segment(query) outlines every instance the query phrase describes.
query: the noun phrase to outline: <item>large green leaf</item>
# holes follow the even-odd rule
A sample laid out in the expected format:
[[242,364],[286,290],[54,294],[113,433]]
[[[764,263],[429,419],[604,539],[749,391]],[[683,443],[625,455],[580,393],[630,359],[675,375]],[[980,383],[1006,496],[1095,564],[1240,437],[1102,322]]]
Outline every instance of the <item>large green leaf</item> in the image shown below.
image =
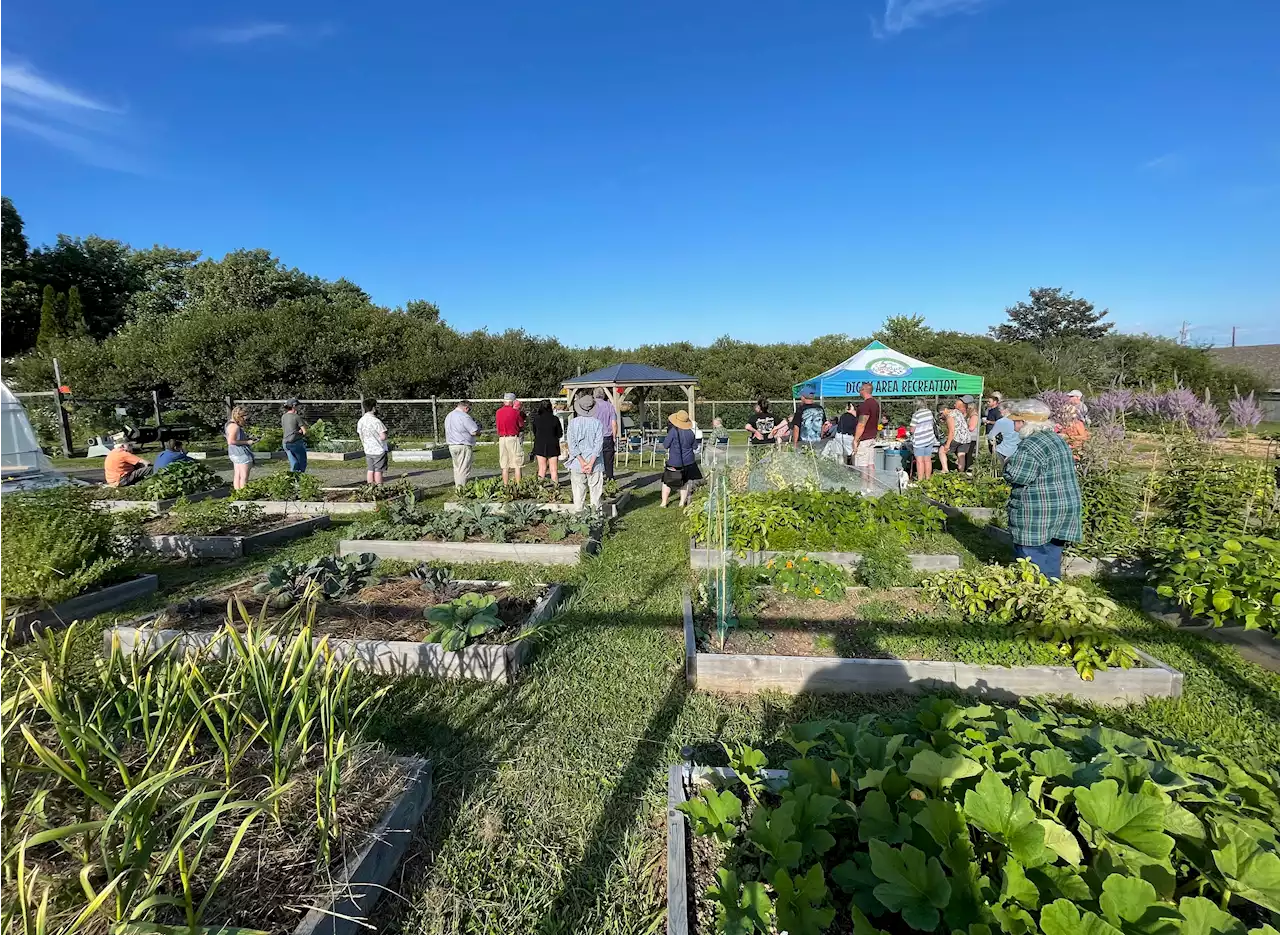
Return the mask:
[[960,754],[943,756],[933,749],[925,749],[916,754],[912,759],[906,774],[910,779],[940,793],[957,780],[977,775],[983,771],[983,767],[978,763]]
[[760,806],[753,814],[746,837],[762,851],[771,857],[773,869],[798,867],[803,846],[795,837],[796,828],[792,818],[795,804],[788,802],[775,809]]
[[1222,823],[1215,828],[1215,841],[1217,848],[1213,853],[1214,862],[1223,875],[1231,891],[1274,912],[1280,912],[1280,854],[1264,848],[1261,842],[1234,825]]
[[815,863],[806,874],[792,877],[784,870],[778,870],[773,877],[773,883],[777,898],[775,908],[779,930],[785,931],[791,935],[819,935],[833,922],[835,911],[828,903],[828,892],[821,865]]
[[914,815],[914,822],[924,828],[939,846],[945,847],[960,835],[967,831],[964,817],[957,804],[936,799],[929,799],[924,803],[924,807]]
[[691,817],[695,833],[702,835],[713,835],[723,842],[729,842],[736,834],[736,826],[742,815],[741,802],[733,792],[726,790],[718,792],[714,790],[705,789],[700,791],[700,795],[681,804],[677,807]]
[[1017,903],[1029,909],[1038,908],[1040,901],[1039,892],[1035,885],[1027,878],[1023,867],[1015,860],[1007,860],[1002,870],[1002,882],[1000,896],[1003,901]]
[[815,792],[813,787],[806,785],[783,794],[784,800],[794,806],[791,818],[795,826],[795,835],[802,845],[802,858],[819,857],[835,845],[835,839],[825,828],[829,821],[832,812],[841,801],[837,798]]
[[910,836],[910,817],[904,814],[900,815],[895,814],[885,794],[879,790],[873,790],[868,793],[858,811],[859,816],[858,837],[863,843],[875,839],[879,839],[892,843],[901,843]]
[[1243,923],[1211,901],[1203,897],[1184,897],[1177,905],[1183,920],[1180,930],[1181,935],[1244,935],[1245,929]]
[[1099,899],[1099,904],[1107,921],[1131,935],[1175,935],[1177,928],[1177,913],[1172,907],[1159,902],[1155,887],[1141,878],[1112,874],[1104,880],[1102,894]]
[[717,883],[708,888],[708,896],[718,903],[719,922],[717,931],[725,935],[750,935],[769,932],[772,913],[772,905],[764,884],[754,880],[741,885],[735,872],[721,867],[717,872]]
[[1076,791],[1075,802],[1081,818],[1096,830],[1158,860],[1166,860],[1174,847],[1173,839],[1163,831],[1165,809],[1162,803],[1153,796],[1122,791],[1115,780],[1107,779]]
[[922,931],[932,931],[939,923],[939,910],[946,906],[951,896],[951,886],[939,861],[935,858],[927,858],[923,852],[908,844],[896,849],[879,840],[872,840],[869,845],[873,872],[882,882],[874,888],[875,897],[888,909],[899,913],[904,921],[913,928]]
[[1059,899],[1045,907],[1041,912],[1040,925],[1044,935],[1123,935],[1120,931],[1092,912],[1087,911],[1082,914],[1076,906],[1064,899]]
[[1079,842],[1068,828],[1051,819],[1042,818],[1037,820],[1044,830],[1044,844],[1069,864],[1075,866],[1080,864],[1082,860],[1082,852]]
[[966,793],[964,803],[966,817],[970,823],[987,832],[1008,846],[1011,854],[1026,867],[1033,867],[1053,861],[1054,853],[1045,846],[1045,829],[1038,823],[1031,803],[1023,793],[1013,793],[992,769],[983,774],[976,787]]

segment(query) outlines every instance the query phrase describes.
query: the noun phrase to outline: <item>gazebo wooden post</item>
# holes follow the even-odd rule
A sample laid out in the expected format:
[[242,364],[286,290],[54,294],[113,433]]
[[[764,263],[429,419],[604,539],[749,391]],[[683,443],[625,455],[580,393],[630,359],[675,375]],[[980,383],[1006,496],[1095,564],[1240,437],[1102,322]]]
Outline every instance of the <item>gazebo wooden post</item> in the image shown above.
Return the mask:
[[696,384],[692,384],[683,386],[686,393],[688,401],[688,410],[691,421],[696,423],[695,403],[696,391]]

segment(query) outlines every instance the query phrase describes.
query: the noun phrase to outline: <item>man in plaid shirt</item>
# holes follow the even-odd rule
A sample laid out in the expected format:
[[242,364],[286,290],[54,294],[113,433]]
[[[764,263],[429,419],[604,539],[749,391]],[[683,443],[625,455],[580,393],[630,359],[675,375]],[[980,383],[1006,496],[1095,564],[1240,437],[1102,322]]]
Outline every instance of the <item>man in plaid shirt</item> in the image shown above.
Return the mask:
[[1029,559],[1049,578],[1060,578],[1063,546],[1082,539],[1081,496],[1071,448],[1054,432],[1048,405],[1039,400],[1018,400],[1008,406],[1008,414],[1022,439],[1016,451],[1005,465],[1004,476],[1011,486],[1008,517],[1016,557]]

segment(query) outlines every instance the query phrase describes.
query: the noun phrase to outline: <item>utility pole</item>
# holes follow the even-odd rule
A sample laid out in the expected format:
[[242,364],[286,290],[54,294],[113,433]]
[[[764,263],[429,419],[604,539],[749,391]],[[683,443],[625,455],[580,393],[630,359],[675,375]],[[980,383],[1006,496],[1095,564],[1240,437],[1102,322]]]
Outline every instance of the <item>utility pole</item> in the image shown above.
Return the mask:
[[1179,335],[1179,344],[1184,346],[1187,344],[1189,327],[1189,321],[1183,320]]
[[1237,326],[1232,326],[1231,335],[1231,347],[1236,347],[1236,338]]

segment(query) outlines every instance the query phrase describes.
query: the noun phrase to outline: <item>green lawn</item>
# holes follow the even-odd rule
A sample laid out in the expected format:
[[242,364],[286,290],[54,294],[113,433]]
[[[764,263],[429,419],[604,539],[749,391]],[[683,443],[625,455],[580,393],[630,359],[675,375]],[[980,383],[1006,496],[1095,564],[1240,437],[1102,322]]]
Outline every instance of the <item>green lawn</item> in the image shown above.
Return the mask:
[[[394,887],[404,896],[384,898],[378,931],[413,933],[648,933],[662,931],[665,909],[665,770],[686,743],[713,759],[718,739],[769,745],[792,723],[819,716],[890,710],[914,703],[903,696],[790,697],[778,695],[722,698],[686,691],[679,626],[682,594],[691,581],[686,542],[677,509],[659,510],[656,484],[643,490],[597,556],[576,567],[548,568],[545,577],[574,585],[567,607],[548,630],[526,674],[513,686],[421,679],[398,681],[375,722],[377,737],[399,751],[430,756],[436,763],[436,800]],[[1231,647],[1161,627],[1137,612],[1137,588],[1117,585],[1110,592],[1124,604],[1123,623],[1138,644],[1186,673],[1184,698],[1094,713],[1118,727],[1207,744],[1235,755],[1253,755],[1280,766],[1280,677],[1242,660]],[[242,576],[283,555],[298,557],[327,551],[343,533],[341,526],[247,563],[164,571],[165,590],[193,594]],[[458,575],[500,577],[503,566],[457,566]],[[98,640],[86,633],[82,653],[96,650]]]

